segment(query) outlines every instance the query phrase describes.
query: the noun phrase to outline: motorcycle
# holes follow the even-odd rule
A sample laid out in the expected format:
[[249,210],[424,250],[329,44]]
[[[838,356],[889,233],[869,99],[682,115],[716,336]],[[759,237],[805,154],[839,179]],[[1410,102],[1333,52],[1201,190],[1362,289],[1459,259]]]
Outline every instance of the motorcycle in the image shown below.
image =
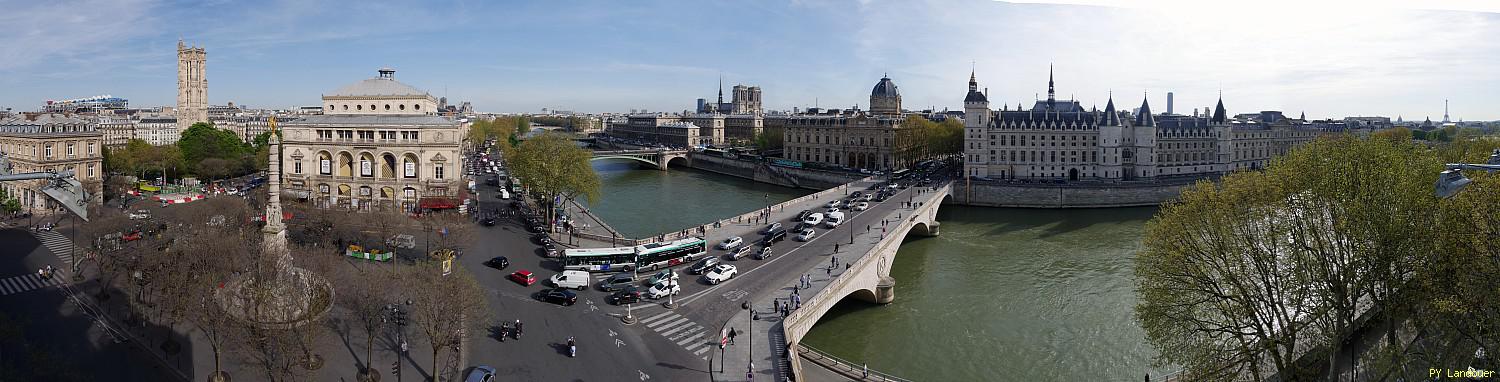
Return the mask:
[[576,357],[576,344],[574,339],[575,338],[571,337],[568,339],[569,355],[570,358]]
[[499,342],[505,342],[509,331],[509,327],[508,323],[502,323],[499,329]]
[[517,320],[514,327],[514,330],[512,331],[514,339],[518,340],[522,333],[522,324],[520,320]]

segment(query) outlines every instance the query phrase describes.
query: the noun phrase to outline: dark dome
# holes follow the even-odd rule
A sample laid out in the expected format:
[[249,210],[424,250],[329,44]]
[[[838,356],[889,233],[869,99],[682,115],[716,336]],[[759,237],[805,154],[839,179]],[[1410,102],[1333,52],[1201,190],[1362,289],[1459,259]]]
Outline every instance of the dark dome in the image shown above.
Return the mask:
[[872,90],[871,97],[887,97],[894,98],[900,96],[897,87],[889,77],[883,77],[874,87]]

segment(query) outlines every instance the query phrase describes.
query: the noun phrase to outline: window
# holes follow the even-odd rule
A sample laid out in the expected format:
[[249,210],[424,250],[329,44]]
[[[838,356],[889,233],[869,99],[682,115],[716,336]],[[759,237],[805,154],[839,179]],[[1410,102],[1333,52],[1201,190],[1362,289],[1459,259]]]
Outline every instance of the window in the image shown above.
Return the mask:
[[319,192],[322,194],[326,194],[330,193],[330,186],[326,184],[320,184],[319,187]]
[[372,162],[367,159],[361,158],[360,163],[360,172],[361,176],[373,176],[373,169]]
[[440,164],[434,166],[434,179],[444,179],[444,166]]
[[87,167],[87,178],[91,179],[95,177],[95,165],[90,163]]
[[87,146],[87,153],[90,157],[94,156],[96,151],[95,148],[95,144],[90,142]]
[[372,104],[369,105],[371,111],[375,111],[376,109],[376,105]]
[[71,158],[75,156],[74,146],[76,146],[72,143],[68,143],[67,146],[66,151],[67,157]]
[[400,104],[402,105],[398,105],[398,109],[404,111],[406,108],[404,104]]
[[320,158],[320,173],[323,175],[331,175],[331,160],[327,158]]
[[404,176],[408,178],[412,178],[416,177],[416,163],[411,161],[404,162]]
[[384,109],[388,111],[392,108],[389,106],[391,105],[387,104],[385,106],[384,104]]
[[293,164],[294,169],[294,173],[299,174],[303,173],[302,172],[302,162],[298,161],[294,161]]
[[45,146],[45,156],[46,158],[50,158],[53,156],[52,151],[52,147],[50,144]]
[[331,110],[330,111],[334,110],[334,105],[330,104],[329,106],[328,104],[327,110]]
[[348,105],[346,104],[342,106],[343,110],[347,111],[348,109]]
[[363,110],[363,105],[356,105],[356,110]]
[[420,110],[420,104],[414,104],[413,106],[415,110]]
[[415,198],[416,194],[415,189],[410,188],[407,188],[403,189],[403,194],[405,198]]

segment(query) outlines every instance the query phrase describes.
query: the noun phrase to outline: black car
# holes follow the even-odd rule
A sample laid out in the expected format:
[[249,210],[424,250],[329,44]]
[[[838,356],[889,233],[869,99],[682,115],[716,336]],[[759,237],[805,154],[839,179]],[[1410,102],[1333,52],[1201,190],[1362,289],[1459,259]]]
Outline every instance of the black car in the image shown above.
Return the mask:
[[800,222],[791,229],[791,232],[800,232],[807,228],[811,228],[815,226],[809,224],[805,222]]
[[617,305],[633,303],[637,303],[643,300],[643,294],[636,286],[630,286],[615,292],[606,297],[606,302]]
[[599,287],[605,291],[614,291],[629,287],[634,281],[630,273],[617,273],[600,282]]
[[702,274],[707,272],[720,263],[719,259],[715,257],[708,257],[692,265],[688,270],[691,274]]
[[542,233],[538,233],[533,236],[535,241],[540,245],[544,245],[552,242],[549,235]]
[[540,292],[540,299],[547,302],[570,306],[576,303],[577,297],[574,292],[563,288],[553,288]]
[[492,268],[499,269],[503,269],[508,267],[509,263],[508,259],[503,256],[496,256],[484,262],[484,265]]
[[810,211],[812,210],[804,210],[800,212],[799,212],[793,220],[796,221],[800,221],[804,220],[807,216],[814,212]]
[[[778,229],[771,232],[765,235],[760,241],[760,245],[764,246],[768,246],[777,242],[784,240],[786,236],[788,231],[785,229],[778,228]],[[800,226],[804,224],[799,223]]]

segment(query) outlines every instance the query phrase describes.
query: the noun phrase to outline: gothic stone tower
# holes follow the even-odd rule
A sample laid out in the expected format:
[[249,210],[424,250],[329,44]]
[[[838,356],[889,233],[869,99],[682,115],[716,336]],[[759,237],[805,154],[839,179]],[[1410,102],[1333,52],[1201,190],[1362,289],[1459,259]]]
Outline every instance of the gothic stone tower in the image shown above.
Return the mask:
[[178,48],[178,75],[177,119],[179,131],[184,131],[195,122],[207,122],[207,84],[205,67],[206,55],[204,47],[186,46],[183,41],[179,39]]

